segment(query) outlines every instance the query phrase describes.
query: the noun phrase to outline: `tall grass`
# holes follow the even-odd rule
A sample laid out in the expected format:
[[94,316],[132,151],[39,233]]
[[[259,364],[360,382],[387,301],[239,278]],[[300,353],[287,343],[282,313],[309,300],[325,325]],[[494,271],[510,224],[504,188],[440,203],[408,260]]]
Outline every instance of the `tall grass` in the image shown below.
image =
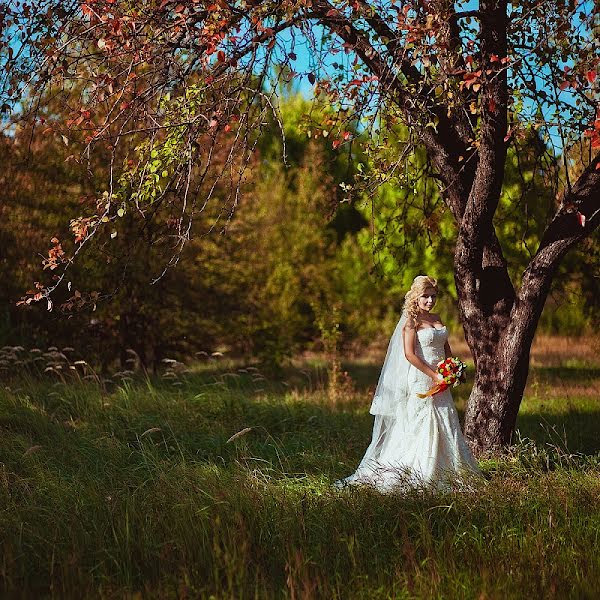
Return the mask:
[[[439,495],[423,488],[407,495],[383,495],[367,488],[336,491],[331,482],[353,471],[368,442],[372,423],[367,411],[375,366],[345,365],[355,381],[354,392],[332,406],[319,373],[313,369],[283,373],[279,381],[266,380],[256,369],[201,369],[185,372],[170,369],[168,378],[133,379],[128,375],[101,382],[74,378],[53,383],[24,373],[0,391],[0,532],[1,538],[0,587],[14,597],[122,597],[128,594],[149,598],[592,598],[600,596],[600,459],[597,386],[600,375],[596,366],[561,367],[557,370],[534,369],[519,423],[520,440],[505,456],[482,463],[487,478],[473,491]],[[584,382],[586,392],[566,399],[548,391]],[[455,396],[460,409],[469,390],[467,385]]]

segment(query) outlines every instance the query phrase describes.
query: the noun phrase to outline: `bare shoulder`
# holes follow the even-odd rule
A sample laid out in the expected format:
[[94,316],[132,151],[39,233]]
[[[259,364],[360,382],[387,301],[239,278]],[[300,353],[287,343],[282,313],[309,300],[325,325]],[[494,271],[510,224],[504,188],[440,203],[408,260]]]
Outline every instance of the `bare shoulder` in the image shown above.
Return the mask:
[[413,318],[412,317],[408,317],[403,327],[404,330],[415,330],[416,328],[416,324]]

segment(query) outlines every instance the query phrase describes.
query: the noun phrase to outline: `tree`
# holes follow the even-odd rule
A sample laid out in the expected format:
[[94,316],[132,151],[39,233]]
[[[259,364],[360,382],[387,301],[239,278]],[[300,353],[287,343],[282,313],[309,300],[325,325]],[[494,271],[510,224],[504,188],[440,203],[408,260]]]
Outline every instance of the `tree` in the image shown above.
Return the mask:
[[[364,247],[374,249],[377,272],[385,279],[393,283],[397,294],[406,289],[417,274],[427,272],[437,277],[444,291],[442,312],[446,317],[456,315],[454,307],[457,298],[452,273],[452,262],[456,233],[453,216],[448,210],[440,210],[441,199],[435,182],[428,172],[427,162],[423,152],[413,153],[411,169],[403,175],[403,185],[399,186],[397,181],[382,184],[367,201],[360,204],[365,215],[372,216],[373,226],[363,230],[359,237]],[[509,276],[516,285],[520,285],[520,279],[540,242],[548,219],[555,211],[555,199],[547,182],[558,175],[561,163],[551,153],[535,128],[531,128],[508,148],[502,191],[494,219],[494,226],[505,255]],[[551,295],[555,301],[567,298],[569,288],[581,289],[585,294],[585,300],[570,304],[570,315],[566,316],[579,333],[593,315],[595,305],[593,296],[598,275],[593,266],[598,262],[594,252],[594,237],[586,239],[562,262],[553,281]],[[574,333],[568,328],[561,328],[556,311],[547,303],[542,317],[545,327],[556,325],[561,333]],[[448,295],[451,303],[445,303]]]
[[[84,3],[47,0],[42,6],[10,1],[3,9],[5,59],[2,109],[6,111],[25,94],[22,114],[34,119],[39,99],[50,85],[73,111],[69,121],[43,124],[68,139],[72,128],[85,129],[84,157],[98,148],[128,159],[111,163],[115,171],[95,214],[88,217],[85,239],[132,209],[151,219],[155,205],[168,202],[180,208],[179,225],[173,237],[174,257],[189,237],[189,223],[213,199],[213,190],[228,185],[215,226],[226,226],[238,201],[238,193],[268,110],[276,113],[276,81],[297,77],[298,47],[304,43],[311,59],[303,75],[331,108],[326,117],[308,123],[308,134],[330,138],[334,150],[359,144],[352,132],[358,124],[371,132],[366,144],[370,160],[369,181],[380,182],[402,173],[402,166],[421,147],[455,222],[454,274],[462,323],[477,366],[466,417],[466,434],[476,453],[509,444],[528,374],[530,346],[553,278],[567,252],[596,229],[600,220],[600,127],[597,48],[598,10],[592,3],[573,0],[482,1],[474,8],[445,0],[339,0],[287,0],[283,2],[166,0],[137,4],[115,0],[90,0]],[[521,138],[530,126],[558,144],[563,156],[586,135],[589,142],[582,172],[571,180],[568,164],[548,187],[558,200],[542,231],[541,240],[515,288],[493,220],[499,205],[509,144]],[[408,128],[407,140],[388,148],[390,130],[400,122]],[[227,159],[219,169],[209,169],[214,149],[227,149]],[[71,263],[54,248],[49,259],[52,267],[64,267]],[[38,300],[53,292],[60,278],[34,295]],[[75,81],[85,93],[71,95]]]
[[[285,96],[278,107],[285,121],[288,167],[282,163],[281,140],[276,122],[265,130],[250,165],[252,174],[225,236],[194,236],[195,230],[206,231],[215,217],[209,209],[196,218],[177,269],[170,269],[153,285],[148,285],[150,274],[161,273],[170,255],[165,244],[173,217],[167,204],[157,211],[140,236],[136,212],[128,211],[119,221],[119,226],[95,238],[68,272],[73,288],[56,290],[52,299],[55,309],[48,313],[43,305],[16,306],[16,301],[39,270],[39,256],[51,238],[69,231],[63,215],[75,212],[94,190],[93,181],[82,185],[86,171],[68,159],[72,149],[61,140],[30,128],[18,127],[10,137],[0,138],[0,161],[4,166],[0,196],[0,242],[4,250],[1,261],[5,284],[0,290],[0,344],[67,347],[84,343],[86,360],[108,372],[119,360],[123,369],[131,364],[156,370],[165,358],[187,359],[195,354],[218,350],[252,357],[274,367],[297,351],[313,346],[320,333],[315,322],[315,312],[332,320],[331,326],[341,326],[347,342],[370,339],[381,329],[381,316],[386,313],[385,291],[374,278],[355,276],[368,269],[370,255],[358,246],[352,233],[356,228],[347,203],[345,219],[332,218],[340,183],[349,170],[344,156],[333,150],[324,138],[309,139],[298,127],[310,104],[300,96]],[[108,161],[96,154],[95,176],[100,182]]]

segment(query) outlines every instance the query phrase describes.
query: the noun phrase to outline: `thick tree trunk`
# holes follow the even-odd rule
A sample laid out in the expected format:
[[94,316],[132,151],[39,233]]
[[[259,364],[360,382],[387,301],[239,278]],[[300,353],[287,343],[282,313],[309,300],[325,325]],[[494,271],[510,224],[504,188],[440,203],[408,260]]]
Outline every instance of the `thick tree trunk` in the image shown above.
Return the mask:
[[[452,107],[427,103],[427,87],[414,63],[404,59],[403,47],[385,21],[369,10],[365,11],[365,19],[385,44],[394,64],[392,68],[362,29],[341,20],[333,5],[328,0],[312,0],[313,14],[324,26],[350,44],[364,63],[378,78],[381,91],[405,113],[408,123],[420,123],[419,102],[423,103],[437,120],[436,128],[414,126],[440,181],[443,196],[456,221],[458,228],[454,266],[461,318],[467,339],[476,363],[475,383],[468,405],[465,427],[467,438],[477,454],[510,444],[527,379],[531,345],[556,268],[568,250],[597,227],[600,221],[600,156],[595,157],[575,184],[568,189],[544,235],[537,252],[523,275],[521,289],[516,293],[508,274],[507,265],[493,225],[504,179],[507,145],[509,94],[507,69],[493,67],[509,56],[507,0],[482,0],[477,11],[480,25],[478,63],[492,67],[481,70],[481,85],[476,97],[482,112],[474,117]],[[449,16],[448,47],[461,47],[456,14],[451,3],[446,5]],[[463,99],[469,101],[470,91],[467,85]],[[454,67],[468,69],[459,59]]]
[[517,416],[528,377],[530,352],[536,329],[559,261],[556,257],[544,264],[533,261],[524,274],[520,290],[516,295],[511,283],[495,237],[491,235],[482,257],[486,265],[476,274],[460,271],[465,279],[474,281],[474,285],[466,286],[457,281],[460,308],[467,341],[472,351],[476,366],[475,381],[469,400],[465,422],[465,434],[475,454],[493,451],[510,444],[515,429]]
[[526,318],[523,314],[518,322],[511,322],[510,331],[515,324],[517,330],[522,330],[520,335],[507,330],[495,347],[491,347],[489,351],[476,357],[476,369],[475,380],[468,404],[465,422],[465,434],[473,451],[477,455],[496,450],[511,443],[516,424],[517,416],[528,377],[530,351],[533,335],[525,332]]
[[[468,404],[465,422],[465,434],[475,454],[498,450],[511,442],[528,375],[531,345],[556,271],[565,253],[583,236],[574,215],[568,212],[559,212],[549,227],[537,253],[524,273],[518,295],[514,292],[493,235],[489,236],[483,254],[484,267],[473,273],[457,255],[457,286],[460,310],[467,341],[472,351],[476,366],[475,381]],[[583,177],[571,195],[579,194],[581,209],[596,217],[600,210],[594,188],[583,186],[586,182]]]

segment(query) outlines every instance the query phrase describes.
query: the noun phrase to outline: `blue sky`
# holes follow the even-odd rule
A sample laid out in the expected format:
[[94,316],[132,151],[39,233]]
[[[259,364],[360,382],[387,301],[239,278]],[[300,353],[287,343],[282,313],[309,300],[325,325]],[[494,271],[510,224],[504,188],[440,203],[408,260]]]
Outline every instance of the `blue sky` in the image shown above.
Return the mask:
[[[340,53],[335,56],[323,56],[317,61],[308,47],[307,41],[297,30],[293,36],[288,32],[284,32],[279,38],[286,48],[293,48],[297,57],[293,62],[294,70],[300,75],[295,80],[292,87],[293,91],[298,92],[308,98],[313,98],[313,85],[308,81],[307,73],[313,73],[319,78],[319,62],[330,72],[334,70],[331,66],[332,63],[343,63],[347,65],[353,61],[354,57],[353,53],[348,54]],[[562,143],[557,125],[547,127],[546,132],[549,137],[547,141],[551,143],[557,152],[562,151]],[[523,112],[524,118],[532,118],[537,108],[532,101],[525,99],[523,103]],[[457,11],[477,10],[480,2],[472,1],[455,4]],[[567,89],[559,92],[561,101],[568,103],[574,106],[575,96]],[[325,32],[321,26],[314,24],[313,35],[317,41],[324,38]],[[539,89],[548,89],[541,78],[536,77],[536,83]],[[593,7],[593,3],[589,1],[580,3],[580,7],[589,10]],[[546,118],[550,122],[552,109],[546,106],[543,111]]]

